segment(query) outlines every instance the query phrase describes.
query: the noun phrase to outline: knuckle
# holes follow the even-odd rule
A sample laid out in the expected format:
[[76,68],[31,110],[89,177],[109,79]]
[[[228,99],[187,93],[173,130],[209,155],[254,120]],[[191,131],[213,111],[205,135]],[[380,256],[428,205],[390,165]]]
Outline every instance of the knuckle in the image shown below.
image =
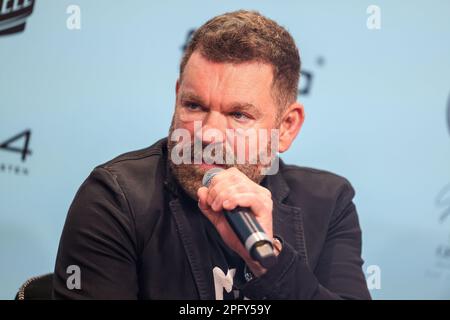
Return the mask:
[[234,173],[239,172],[240,172],[236,167],[232,167],[228,169],[230,170],[229,171]]
[[241,180],[240,179],[239,177],[235,175],[231,175],[230,178],[229,178],[231,182],[236,184],[237,183]]
[[233,188],[235,192],[240,192],[240,193],[244,192],[248,190],[248,188],[245,184],[239,183],[235,185],[234,184]]

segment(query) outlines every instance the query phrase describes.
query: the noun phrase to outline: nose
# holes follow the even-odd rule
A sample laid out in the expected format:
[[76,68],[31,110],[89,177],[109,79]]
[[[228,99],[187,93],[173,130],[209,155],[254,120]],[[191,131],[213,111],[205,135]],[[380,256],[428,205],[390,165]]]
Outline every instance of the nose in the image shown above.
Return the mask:
[[201,140],[203,145],[207,145],[213,143],[224,143],[226,139],[226,117],[217,111],[210,111],[203,120],[201,127],[201,132],[196,132],[196,138]]

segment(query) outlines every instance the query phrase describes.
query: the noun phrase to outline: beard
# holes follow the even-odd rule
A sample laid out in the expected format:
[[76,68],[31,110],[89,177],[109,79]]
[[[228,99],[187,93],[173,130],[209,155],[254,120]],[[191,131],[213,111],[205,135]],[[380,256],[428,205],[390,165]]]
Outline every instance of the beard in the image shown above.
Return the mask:
[[[178,183],[187,194],[193,199],[198,200],[197,193],[198,189],[203,186],[202,181],[204,174],[211,168],[203,168],[198,164],[193,163],[195,158],[202,159],[202,162],[211,163],[204,158],[204,147],[202,143],[201,154],[203,155],[199,158],[199,151],[195,150],[194,145],[194,141],[190,142],[190,147],[189,145],[190,150],[191,160],[189,164],[184,163],[176,164],[172,161],[171,155],[173,150],[177,147],[178,142],[171,140],[172,134],[175,129],[175,119],[173,117],[169,132],[168,145],[168,160],[171,171]],[[225,146],[222,146],[223,150],[222,155],[229,155],[224,159],[234,159],[232,163],[213,163],[224,170],[234,167],[246,175],[249,179],[258,184],[263,180],[265,174],[262,174],[264,166],[259,163],[251,164],[246,158],[246,164],[236,163],[234,154],[231,155]],[[269,141],[266,148],[270,148],[270,143]]]

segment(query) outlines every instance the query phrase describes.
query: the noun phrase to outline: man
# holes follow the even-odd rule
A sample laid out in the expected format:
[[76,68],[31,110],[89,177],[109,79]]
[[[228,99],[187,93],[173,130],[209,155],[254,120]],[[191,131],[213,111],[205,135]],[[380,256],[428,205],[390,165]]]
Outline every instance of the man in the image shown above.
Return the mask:
[[[303,106],[296,101],[300,70],[300,58],[295,44],[288,32],[273,21],[256,12],[238,11],[213,18],[195,32],[184,54],[176,87],[176,104],[168,139],[164,139],[145,149],[124,154],[96,168],[80,188],[70,208],[61,239],[55,268],[54,293],[56,298],[179,299],[370,299],[362,269],[361,234],[356,210],[352,200],[354,192],[347,180],[332,173],[284,164],[275,154],[287,151],[301,128],[304,118]],[[273,244],[276,263],[267,269],[252,258],[224,218],[223,210],[230,210],[238,206],[249,208]],[[215,166],[224,170],[213,177],[208,187],[202,186],[202,179],[206,171]],[[275,132],[276,136],[257,136],[257,148],[244,133],[252,131]],[[238,161],[239,141],[243,136],[243,161]],[[68,268],[79,270],[78,274],[67,273]],[[220,161],[222,150],[228,161]],[[261,156],[265,151],[268,155],[265,162]]]

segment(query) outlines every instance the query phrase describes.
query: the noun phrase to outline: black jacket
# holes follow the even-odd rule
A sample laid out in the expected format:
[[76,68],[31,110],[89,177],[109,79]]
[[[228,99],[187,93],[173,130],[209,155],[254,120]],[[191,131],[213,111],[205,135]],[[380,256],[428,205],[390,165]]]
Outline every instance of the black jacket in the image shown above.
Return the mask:
[[[124,154],[96,168],[80,187],[70,208],[61,238],[55,267],[54,298],[137,299],[215,299],[213,277],[207,264],[205,254],[208,245],[204,232],[199,227],[200,214],[185,209],[186,196],[179,189],[167,165],[167,140],[163,139],[145,149]],[[283,248],[276,265],[259,278],[255,278],[243,286],[241,292],[250,299],[370,299],[362,268],[361,249],[361,232],[355,207],[352,201],[354,190],[346,179],[328,172],[288,165],[281,162],[279,172],[275,175],[265,177],[262,184],[272,192],[274,207],[274,234],[283,239]],[[66,271],[70,265],[79,266],[81,274],[81,289],[68,289],[66,283],[71,273]]]

